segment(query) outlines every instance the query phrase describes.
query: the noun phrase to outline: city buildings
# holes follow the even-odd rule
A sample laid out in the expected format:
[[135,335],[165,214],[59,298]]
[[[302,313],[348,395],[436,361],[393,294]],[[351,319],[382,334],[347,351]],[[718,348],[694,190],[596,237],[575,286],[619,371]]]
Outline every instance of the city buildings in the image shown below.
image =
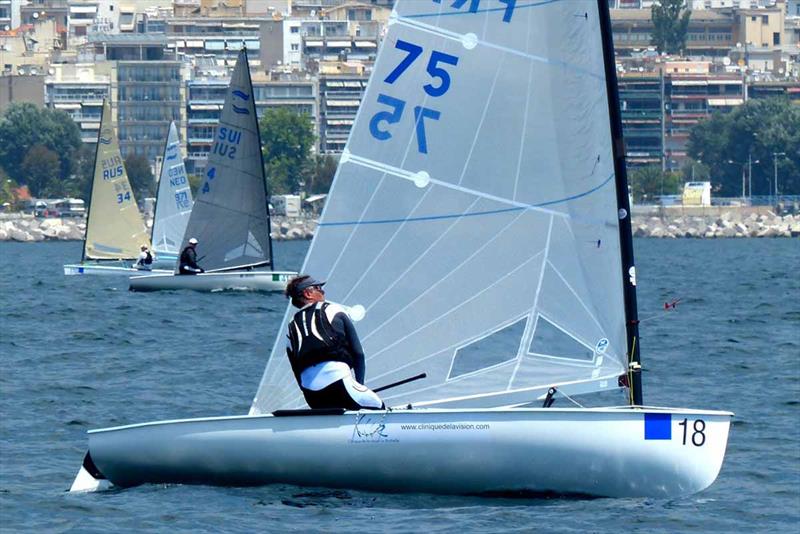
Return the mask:
[[93,144],[97,142],[102,112],[102,102],[110,97],[111,81],[111,72],[110,65],[96,65],[92,63],[81,64],[55,64],[50,68],[51,72],[45,82],[45,105],[51,108],[63,110],[70,115],[80,129],[82,141],[88,144]]
[[[218,122],[233,65],[231,62],[230,68],[223,72],[213,72],[208,70],[186,83],[186,110],[187,122],[186,133],[187,161],[186,165],[188,173],[202,173],[205,168],[206,158],[213,142],[214,131]],[[253,87],[257,116],[262,117],[266,109],[274,107],[284,107],[306,115],[315,127],[315,134],[319,118],[318,87],[315,79],[285,77],[277,80],[266,79],[263,74],[258,74],[253,77]]]
[[[259,114],[269,107],[284,106],[306,113],[314,121],[318,153],[335,154],[343,151],[382,40],[394,0],[140,0],[124,3],[105,0],[0,0],[0,104],[25,99],[66,111],[73,117],[85,142],[95,143],[101,99],[110,98],[123,154],[139,154],[156,163],[169,122],[177,121],[190,172],[202,173],[235,55],[243,45],[248,49]],[[692,10],[684,57],[662,56],[652,44],[651,0],[609,0],[618,65],[621,109],[629,166],[653,165],[676,170],[686,163],[686,143],[691,126],[713,113],[730,111],[748,99],[780,94],[799,101],[800,0],[688,0]]]
[[19,27],[21,20],[21,0],[0,0],[0,30],[7,31]]

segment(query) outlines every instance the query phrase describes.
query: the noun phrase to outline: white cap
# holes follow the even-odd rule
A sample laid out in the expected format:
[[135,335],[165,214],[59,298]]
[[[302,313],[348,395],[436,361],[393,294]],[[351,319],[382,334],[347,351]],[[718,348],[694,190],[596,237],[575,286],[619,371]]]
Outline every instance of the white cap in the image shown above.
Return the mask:
[[190,238],[188,242],[190,244],[198,244],[198,240],[197,239],[193,237],[194,238]]

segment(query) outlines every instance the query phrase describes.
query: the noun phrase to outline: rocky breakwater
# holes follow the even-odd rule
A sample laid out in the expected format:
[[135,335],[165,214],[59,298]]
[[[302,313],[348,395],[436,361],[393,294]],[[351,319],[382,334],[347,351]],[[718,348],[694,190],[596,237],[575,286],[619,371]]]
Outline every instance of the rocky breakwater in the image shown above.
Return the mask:
[[9,214],[0,219],[0,241],[36,242],[48,240],[83,240],[85,229],[85,220],[81,218],[36,218],[32,216],[17,214]]
[[670,238],[694,238],[775,237],[800,237],[800,215],[789,215],[781,216],[769,212],[743,214],[735,210],[714,215],[655,215],[647,217],[633,217],[633,234],[637,237]]
[[[11,213],[13,214],[0,214],[0,241],[35,242],[50,240],[83,240],[86,224],[84,218],[36,218],[27,214]],[[271,218],[271,235],[274,240],[312,239],[317,227],[317,219],[298,217],[291,218],[275,216]],[[150,228],[151,222],[147,220],[147,227]]]
[[312,239],[318,225],[318,220],[309,218],[297,217],[292,218],[277,216],[271,216],[271,236],[273,240],[281,240]]

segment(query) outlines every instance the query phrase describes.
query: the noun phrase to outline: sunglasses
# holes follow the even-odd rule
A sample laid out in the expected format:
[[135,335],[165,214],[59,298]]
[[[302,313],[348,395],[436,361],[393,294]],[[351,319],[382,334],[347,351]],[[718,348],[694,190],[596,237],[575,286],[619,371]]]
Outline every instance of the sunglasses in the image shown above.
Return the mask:
[[307,288],[305,289],[312,289],[322,293],[324,293],[324,289],[319,285],[312,285],[314,286],[310,286]]

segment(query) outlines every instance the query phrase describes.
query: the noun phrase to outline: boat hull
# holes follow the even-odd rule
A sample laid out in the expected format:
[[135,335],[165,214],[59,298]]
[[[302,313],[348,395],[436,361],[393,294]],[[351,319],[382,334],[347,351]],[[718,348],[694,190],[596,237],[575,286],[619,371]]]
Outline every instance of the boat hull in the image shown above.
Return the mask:
[[[731,413],[657,409],[534,409],[472,410],[411,410],[346,412],[339,415],[248,416],[170,421],[89,431],[89,451],[95,466],[113,485],[125,487],[148,483],[177,483],[223,485],[256,485],[276,483],[395,492],[422,492],[455,494],[522,492],[618,497],[675,497],[699,492],[716,480],[725,454]],[[660,418],[655,432],[646,414]]]
[[65,275],[69,276],[78,275],[125,275],[130,276],[136,274],[148,273],[159,274],[170,274],[173,270],[155,269],[151,271],[145,271],[133,268],[124,264],[114,265],[90,264],[67,264],[63,266]]
[[130,277],[129,289],[133,291],[150,291],[186,289],[200,291],[243,290],[256,291],[283,291],[288,281],[298,274],[293,272],[265,271],[231,271],[227,272],[202,273],[197,275],[177,275],[173,273]]

